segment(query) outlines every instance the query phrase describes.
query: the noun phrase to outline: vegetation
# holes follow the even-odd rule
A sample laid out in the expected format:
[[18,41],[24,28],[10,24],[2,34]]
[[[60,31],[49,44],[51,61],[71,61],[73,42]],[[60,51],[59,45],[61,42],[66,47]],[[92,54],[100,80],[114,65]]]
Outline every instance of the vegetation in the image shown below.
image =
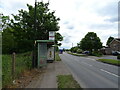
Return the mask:
[[97,37],[97,34],[93,32],[88,32],[85,36],[80,42],[80,47],[82,50],[86,50],[92,52],[94,49],[94,51],[98,51],[98,49],[102,48],[102,44],[99,37]]
[[120,55],[119,56],[118,54],[117,59],[120,59]]
[[55,57],[55,61],[61,61],[61,59],[58,53],[59,52],[56,52]]
[[70,50],[71,52],[76,53],[79,48],[80,47],[74,46],[76,47],[72,47]]
[[110,45],[108,44],[115,38],[110,36],[107,41],[106,45]]
[[[15,76],[13,77],[18,78],[24,70],[28,70],[29,69],[30,70],[32,65],[31,62],[32,64],[31,56],[31,52],[26,52],[28,53],[18,54],[16,55],[16,59],[15,64],[16,62],[15,69]],[[2,83],[3,87],[7,87],[8,85],[12,84],[13,79],[12,78],[12,56],[10,55],[2,55]]]
[[77,81],[74,80],[72,76],[73,75],[59,75],[57,76],[58,82],[58,88],[81,88],[79,84],[78,85]]
[[[1,13],[2,21],[2,25],[3,33],[2,31],[3,47],[3,53],[5,54],[12,53],[13,51],[18,53],[19,51],[20,53],[23,52],[30,51],[34,48],[30,48],[34,46],[35,40],[48,40],[49,36],[49,31],[58,31],[59,29],[58,23],[60,19],[55,16],[55,11],[50,11],[49,7],[48,9],[49,3],[37,2],[36,5],[36,15],[34,14],[35,10],[35,7],[31,6],[32,5],[27,4],[28,10],[25,10],[21,9],[17,15],[12,14],[13,18],[14,19],[10,19],[9,16],[5,16],[2,14]],[[55,35],[55,43],[59,45],[61,45],[62,44],[57,42],[63,40],[63,38],[60,33],[57,32]],[[36,17],[36,21],[35,19]]]
[[82,53],[82,49],[77,49],[77,53]]
[[100,61],[106,63],[115,65],[120,66],[120,61],[119,60],[107,59],[97,59]]
[[94,56],[101,57],[103,54],[101,52],[97,51],[93,51],[92,54]]

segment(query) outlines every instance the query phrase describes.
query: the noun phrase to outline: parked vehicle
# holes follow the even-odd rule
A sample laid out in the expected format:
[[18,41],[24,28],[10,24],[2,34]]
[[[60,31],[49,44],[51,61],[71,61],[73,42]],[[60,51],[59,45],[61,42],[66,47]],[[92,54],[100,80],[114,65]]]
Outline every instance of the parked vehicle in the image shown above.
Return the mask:
[[91,52],[87,51],[84,51],[83,54],[89,54]]
[[118,51],[112,51],[112,55],[120,55],[120,52]]

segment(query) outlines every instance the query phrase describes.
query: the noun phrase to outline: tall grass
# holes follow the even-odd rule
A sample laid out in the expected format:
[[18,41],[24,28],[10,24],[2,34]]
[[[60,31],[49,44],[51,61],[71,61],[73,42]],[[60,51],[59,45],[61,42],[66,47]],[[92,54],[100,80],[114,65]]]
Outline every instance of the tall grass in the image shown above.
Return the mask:
[[[20,54],[16,54],[16,59],[15,64],[16,62],[15,67],[15,76],[13,77],[18,78],[20,76],[23,71],[27,69],[31,69],[32,63],[31,56],[31,52],[27,52],[27,53]],[[13,80],[12,77],[12,55],[2,55],[2,83],[3,87],[5,87],[11,84]]]
[[55,61],[61,61],[59,54],[58,53],[60,52],[56,52],[55,55]]

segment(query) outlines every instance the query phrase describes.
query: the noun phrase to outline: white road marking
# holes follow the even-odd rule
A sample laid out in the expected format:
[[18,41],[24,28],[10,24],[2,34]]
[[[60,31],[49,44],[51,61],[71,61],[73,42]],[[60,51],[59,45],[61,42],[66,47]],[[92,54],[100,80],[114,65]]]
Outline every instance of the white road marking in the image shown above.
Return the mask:
[[110,72],[103,69],[99,69],[102,71],[112,75],[116,77],[120,77],[119,76],[115,74]]
[[94,66],[85,62],[80,62],[82,63],[90,66]]

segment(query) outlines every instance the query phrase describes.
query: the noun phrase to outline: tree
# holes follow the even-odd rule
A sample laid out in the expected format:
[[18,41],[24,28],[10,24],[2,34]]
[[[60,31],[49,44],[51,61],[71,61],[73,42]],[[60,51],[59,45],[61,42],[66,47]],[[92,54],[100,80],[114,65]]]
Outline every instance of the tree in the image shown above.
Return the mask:
[[18,38],[19,36],[19,39],[23,39],[24,36],[24,39],[31,40],[48,40],[49,37],[48,36],[49,31],[57,31],[59,30],[58,21],[61,19],[57,18],[56,17],[54,14],[56,12],[52,11],[54,12],[50,12],[50,8],[49,10],[48,7],[49,3],[38,2],[37,4],[36,11],[36,29],[35,31],[34,24],[34,12],[35,8],[32,6],[28,4],[27,3],[28,11],[24,10],[19,10],[19,14],[17,15],[13,15],[14,19],[13,21],[12,19],[12,25],[10,25],[14,28],[15,32],[15,34]]
[[74,46],[76,47],[72,47],[70,50],[71,52],[76,53],[79,48],[77,47],[79,46]]
[[0,14],[1,24],[0,24],[2,28],[1,27],[2,41],[2,53],[11,53],[15,50],[15,46],[16,42],[14,40],[14,35],[11,33],[12,29],[11,27],[10,29],[9,23],[10,25],[10,20],[9,16],[5,16],[2,14]]
[[61,46],[61,43],[58,43],[58,41],[62,41],[63,39],[62,35],[61,34],[57,32],[56,34],[55,32],[55,44],[59,46]]
[[106,45],[110,45],[108,44],[115,38],[110,36],[107,41]]
[[8,27],[10,23],[10,19],[9,16],[4,16],[1,12],[0,15],[0,26],[2,30]]
[[98,49],[102,48],[102,44],[99,37],[97,37],[97,34],[93,32],[88,32],[82,40],[81,40],[80,44],[80,48],[83,50],[87,50],[92,52],[92,50],[98,51]]
[[[8,23],[9,30],[8,28],[3,30],[4,36],[5,38],[8,32],[10,34],[14,37],[10,37],[18,44],[15,44],[15,48],[16,47],[18,52],[20,52],[29,51],[33,49],[30,47],[33,47],[35,40],[48,40],[49,36],[49,31],[58,31],[59,29],[58,22],[60,19],[55,16],[55,11],[50,11],[50,9],[48,7],[49,3],[37,2],[36,5],[37,5],[36,10],[36,20],[35,19],[35,7],[31,6],[32,5],[27,4],[28,9],[27,11],[22,9],[21,10],[17,10],[20,12],[16,15],[12,14],[13,18],[14,19],[10,19],[10,23]],[[62,34],[56,33],[56,41],[55,41],[58,45],[58,41],[61,41],[63,39],[61,35]],[[35,26],[34,21],[36,21],[36,27],[35,29]],[[6,23],[5,21],[8,21],[6,20],[4,20],[5,16],[3,19],[4,22],[3,23],[5,22]]]

